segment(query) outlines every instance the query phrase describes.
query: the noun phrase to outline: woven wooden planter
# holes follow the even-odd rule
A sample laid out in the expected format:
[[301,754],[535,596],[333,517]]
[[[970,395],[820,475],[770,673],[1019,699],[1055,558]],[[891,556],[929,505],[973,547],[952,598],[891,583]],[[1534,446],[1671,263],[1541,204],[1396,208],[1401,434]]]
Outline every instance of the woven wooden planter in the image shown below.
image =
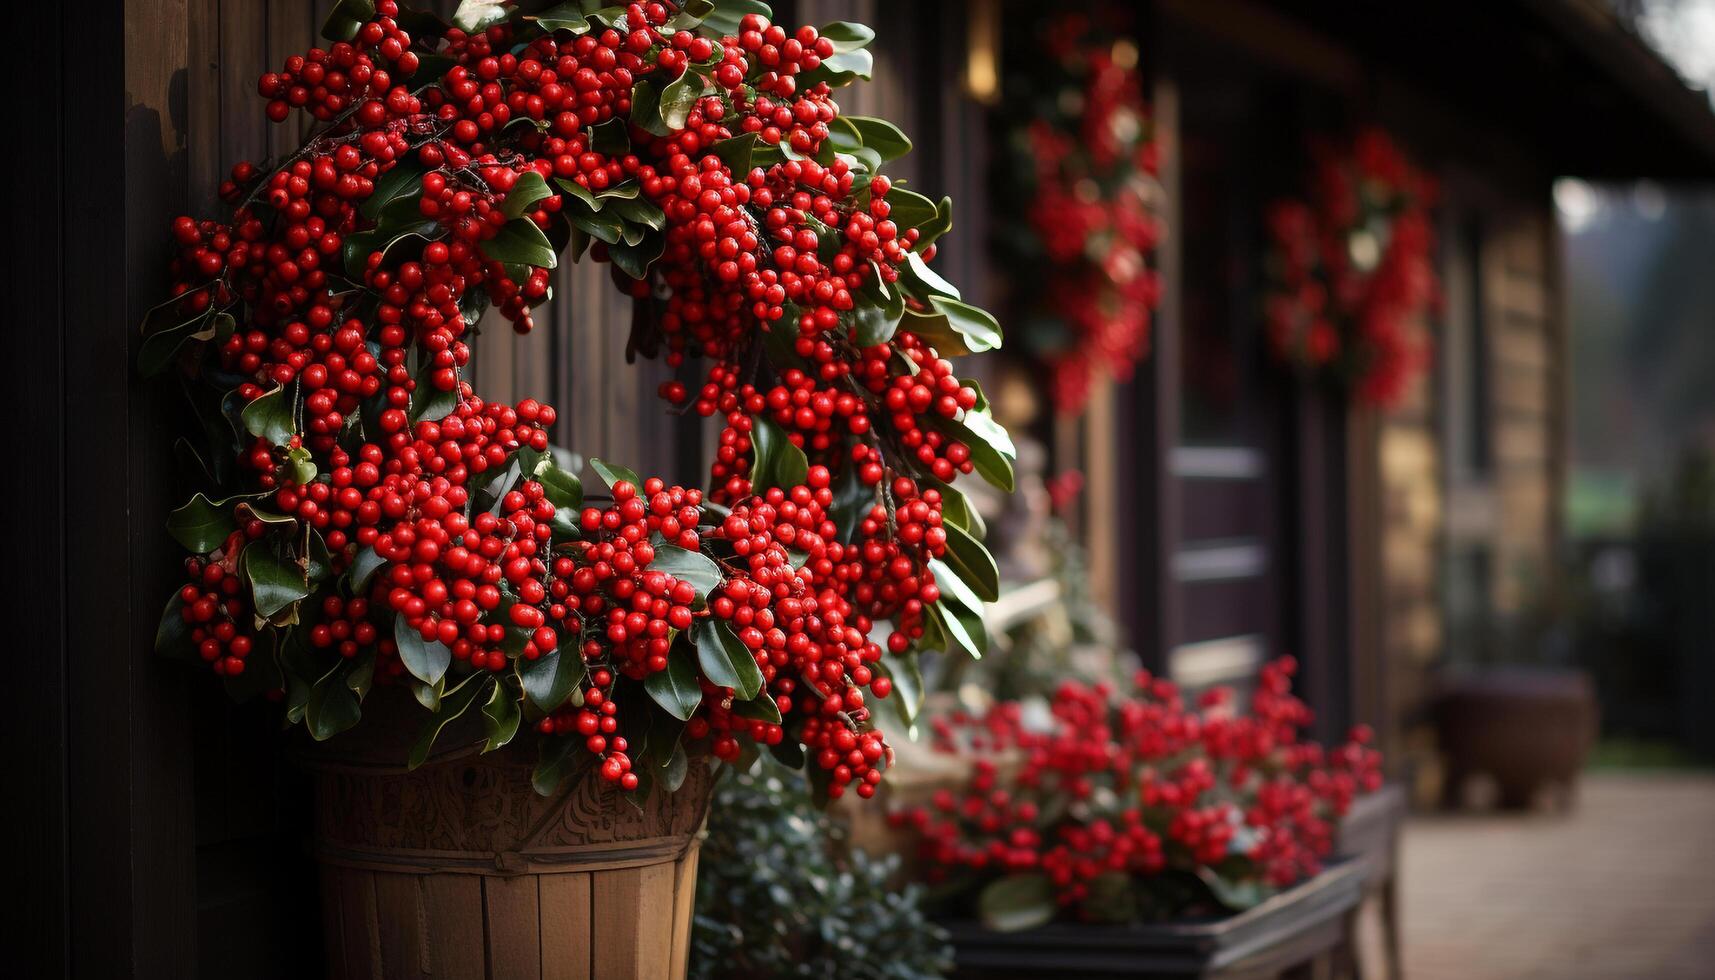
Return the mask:
[[[398,764],[403,746],[384,746],[358,729],[311,759],[317,782],[316,852],[320,867],[328,974],[337,980],[388,980],[423,977],[443,980],[537,980],[683,977],[686,971],[699,839],[713,783],[709,767],[696,761],[678,793],[657,791],[639,812],[587,766],[571,775],[553,798],[539,797],[530,783],[534,752],[524,747],[479,756],[470,748],[441,755],[411,773]],[[469,744],[447,736],[446,744]]]
[[957,977],[988,978],[1061,976],[1075,977],[1217,978],[1259,980],[1285,974],[1323,976],[1332,969],[1333,956],[1348,929],[1348,914],[1359,901],[1364,871],[1352,862],[1345,862],[1240,914],[1216,920],[1115,926],[1058,922],[1018,932],[994,932],[974,922],[945,923],[954,944]]

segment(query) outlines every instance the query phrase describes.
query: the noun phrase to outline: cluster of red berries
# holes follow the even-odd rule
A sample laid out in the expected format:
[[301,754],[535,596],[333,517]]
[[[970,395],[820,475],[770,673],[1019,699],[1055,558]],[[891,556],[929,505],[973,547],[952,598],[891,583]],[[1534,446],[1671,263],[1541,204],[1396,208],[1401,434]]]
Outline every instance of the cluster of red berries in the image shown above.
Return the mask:
[[[246,603],[241,580],[227,561],[194,557],[186,560],[185,568],[189,581],[179,590],[180,612],[184,625],[189,628],[191,642],[199,657],[209,664],[217,674],[230,677],[241,674],[255,641],[251,620],[253,616]],[[228,550],[227,556],[235,558],[236,552]]]
[[976,717],[960,713],[934,720],[938,747],[974,757],[976,775],[961,794],[942,790],[927,805],[899,811],[891,819],[918,831],[932,880],[1042,872],[1054,883],[1060,904],[1077,908],[1092,897],[1091,886],[1099,876],[1117,872],[1133,878],[1141,890],[1162,870],[1205,871],[1270,888],[1284,888],[1316,873],[1332,847],[1336,822],[1357,795],[1380,786],[1380,759],[1363,727],[1332,753],[1298,739],[1310,712],[1290,691],[1294,662],[1287,657],[1264,666],[1248,712],[1234,712],[1228,690],[1211,691],[1190,707],[1172,683],[1140,673],[1134,696],[1116,701],[1105,685],[1063,684],[1051,700],[1052,725],[1029,724],[1019,702],[1005,702]]
[[1323,141],[1312,146],[1313,180],[1307,199],[1283,199],[1270,206],[1267,222],[1273,279],[1265,303],[1265,323],[1272,348],[1288,362],[1308,371],[1329,370],[1352,387],[1364,403],[1384,408],[1397,403],[1429,363],[1429,342],[1424,333],[1424,317],[1440,297],[1433,256],[1434,238],[1429,212],[1437,192],[1433,179],[1417,170],[1385,132],[1366,128],[1346,146]]
[[[220,193],[234,208],[231,223],[178,219],[172,287],[181,319],[231,309],[238,323],[211,346],[239,408],[270,398],[291,415],[293,434],[278,443],[278,421],[253,429],[239,452],[244,478],[274,512],[235,513],[240,528],[215,556],[192,559],[180,614],[201,654],[227,676],[241,672],[255,625],[236,566],[243,547],[267,547],[296,559],[310,589],[300,625],[311,651],[352,661],[373,656],[379,681],[404,679],[418,651],[438,643],[455,676],[494,673],[554,655],[583,660],[577,695],[531,719],[542,734],[581,738],[603,777],[628,790],[639,785],[615,690],[658,675],[691,630],[727,629],[752,659],[779,719],[702,676],[703,697],[685,732],[725,760],[739,756],[741,737],[771,746],[796,738],[825,774],[829,793],[873,794],[888,756],[866,699],[892,693],[871,629],[888,619],[894,654],[923,634],[926,609],[941,596],[928,562],[946,553],[941,491],[908,474],[946,481],[972,469],[969,448],[946,434],[979,400],[932,348],[911,333],[862,349],[853,339],[861,290],[897,283],[921,236],[892,219],[889,181],[840,156],[816,162],[839,111],[826,81],[805,82],[837,49],[813,27],[789,32],[752,13],[726,38],[673,27],[674,4],[633,3],[577,32],[546,30],[528,20],[414,40],[401,28],[396,0],[376,0],[375,17],[348,40],[292,58],[258,82],[272,120],[301,108],[326,125],[277,170],[240,162]],[[613,482],[611,503],[565,514],[568,475],[545,471],[553,409],[528,399],[512,407],[479,399],[465,379],[477,315],[491,306],[523,332],[548,294],[550,261],[528,243],[562,244],[609,199],[658,238],[662,253],[642,272],[615,264],[615,278],[654,312],[644,352],[715,359],[694,409],[727,416],[710,496],[653,479]],[[778,426],[810,462],[802,486],[754,486],[756,419]],[[673,84],[700,90],[667,131],[631,119],[633,95],[646,83],[661,102]],[[875,498],[843,536],[832,517],[834,476],[853,473]],[[796,363],[758,382],[752,356],[770,329],[785,329]],[[751,133],[757,165],[731,164],[717,145]],[[411,78],[429,53],[454,62],[437,80]],[[591,254],[609,260],[623,246],[607,235]],[[661,392],[674,403],[693,401],[676,381]]]

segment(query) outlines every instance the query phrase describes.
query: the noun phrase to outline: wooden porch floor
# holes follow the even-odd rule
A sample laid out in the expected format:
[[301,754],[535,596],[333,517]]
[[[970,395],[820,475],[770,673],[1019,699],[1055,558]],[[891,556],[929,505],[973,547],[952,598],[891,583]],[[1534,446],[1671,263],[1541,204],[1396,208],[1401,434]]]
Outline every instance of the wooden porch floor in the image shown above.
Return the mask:
[[1707,980],[1715,977],[1715,773],[1664,772],[1660,773],[1600,773],[1584,777],[1577,808],[1570,814],[1423,816],[1409,820],[1403,841],[1401,895],[1405,975],[1410,980],[1498,980],[1502,978],[1599,978],[1603,980]]

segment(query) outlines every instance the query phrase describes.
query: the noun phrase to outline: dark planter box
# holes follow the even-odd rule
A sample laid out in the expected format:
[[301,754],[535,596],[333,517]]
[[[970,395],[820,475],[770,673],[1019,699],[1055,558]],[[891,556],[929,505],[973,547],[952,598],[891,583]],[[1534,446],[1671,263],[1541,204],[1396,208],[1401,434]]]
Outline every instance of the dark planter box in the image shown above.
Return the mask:
[[1541,787],[1552,784],[1563,788],[1568,801],[1597,732],[1598,712],[1593,685],[1588,675],[1580,671],[1539,668],[1494,668],[1448,677],[1435,706],[1438,741],[1448,763],[1444,799],[1449,806],[1458,806],[1466,778],[1483,773],[1495,779],[1502,807],[1528,808]]
[[1341,862],[1316,877],[1243,913],[1216,920],[1118,926],[1058,922],[1019,932],[993,932],[970,920],[944,923],[955,946],[956,977],[1125,976],[1161,978],[1267,978],[1331,954],[1345,937],[1348,915],[1360,900],[1365,870],[1354,862]]

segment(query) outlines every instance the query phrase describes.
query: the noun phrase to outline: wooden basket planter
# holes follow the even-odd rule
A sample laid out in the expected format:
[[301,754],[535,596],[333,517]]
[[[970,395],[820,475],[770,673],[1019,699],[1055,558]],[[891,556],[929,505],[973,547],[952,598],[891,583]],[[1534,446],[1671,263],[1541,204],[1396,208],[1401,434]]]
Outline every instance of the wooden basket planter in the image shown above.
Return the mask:
[[1019,932],[995,932],[969,921],[946,923],[955,949],[957,977],[1121,976],[1163,978],[1270,978],[1307,965],[1326,969],[1347,931],[1349,914],[1362,896],[1363,868],[1345,861],[1302,884],[1237,915],[1215,920],[1117,926],[1058,922]]
[[1542,787],[1551,785],[1562,789],[1564,799],[1570,803],[1577,778],[1595,740],[1599,713],[1592,680],[1583,671],[1516,668],[1495,668],[1448,679],[1434,707],[1438,741],[1447,762],[1443,801],[1450,806],[1459,806],[1466,778],[1481,773],[1494,778],[1503,808],[1529,807]]
[[341,980],[388,980],[423,977],[438,980],[547,980],[684,977],[686,971],[699,842],[713,783],[709,767],[696,761],[678,793],[655,792],[640,811],[588,767],[571,774],[553,797],[541,797],[530,786],[535,753],[521,749],[479,756],[473,748],[438,756],[414,772],[403,769],[403,746],[380,747],[361,730],[340,738],[309,762],[317,782],[316,833],[329,976]]

